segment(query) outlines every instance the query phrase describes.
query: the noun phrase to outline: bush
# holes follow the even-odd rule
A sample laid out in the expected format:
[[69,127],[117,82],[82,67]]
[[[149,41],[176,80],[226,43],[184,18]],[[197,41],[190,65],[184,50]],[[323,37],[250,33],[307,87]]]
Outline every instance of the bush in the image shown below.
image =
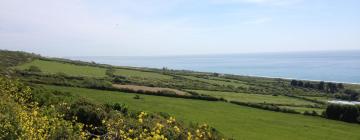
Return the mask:
[[106,75],[110,77],[113,77],[116,70],[115,69],[111,67],[112,68],[108,68],[106,71]]
[[329,119],[339,120],[347,122],[354,123],[359,122],[358,119],[358,118],[360,115],[360,108],[359,106],[351,105],[332,104],[331,104],[329,105],[328,105],[326,110],[325,113],[325,117]]
[[28,69],[29,72],[41,72],[41,69],[36,66],[30,66]]
[[246,106],[256,108],[267,110],[278,112],[289,113],[296,114],[300,114],[300,113],[292,109],[285,108],[281,108],[277,106],[272,104],[268,104],[254,103],[250,103],[235,101],[230,101],[230,103],[234,103],[233,104]]
[[306,110],[303,114],[305,115],[312,116],[319,116],[319,114],[315,111],[311,111],[311,112]]
[[138,95],[136,95],[132,98],[136,99],[140,99],[140,96]]
[[115,110],[116,110],[124,114],[127,114],[128,112],[128,108],[125,104],[115,103],[116,104],[112,105],[112,109]]
[[112,83],[108,81],[104,80],[100,80],[92,78],[86,78],[83,82],[83,86],[88,88],[101,89],[108,89],[112,87]]
[[82,125],[76,122],[68,121],[61,118],[61,114],[51,107],[44,107],[40,108],[36,102],[33,102],[32,95],[30,88],[25,86],[18,82],[6,79],[0,78],[0,122],[0,139],[86,139],[85,134],[82,130]]
[[60,109],[65,115],[64,118],[67,120],[73,120],[75,117],[79,123],[85,124],[85,129],[93,134],[100,135],[104,134],[106,133],[105,126],[103,126],[102,121],[108,117],[108,112],[106,112],[103,106],[97,105],[86,100],[87,99],[80,98],[82,99],[77,100],[73,103],[70,105],[65,104],[67,103],[60,104],[62,105]]

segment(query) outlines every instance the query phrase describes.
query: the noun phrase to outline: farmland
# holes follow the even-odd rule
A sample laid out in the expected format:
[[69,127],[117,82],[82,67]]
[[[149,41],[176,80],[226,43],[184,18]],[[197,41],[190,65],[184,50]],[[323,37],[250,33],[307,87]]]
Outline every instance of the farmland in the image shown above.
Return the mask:
[[80,76],[99,77],[104,77],[105,75],[105,70],[107,69],[102,68],[86,66],[82,66],[71,64],[58,62],[50,61],[39,60],[35,60],[33,61],[17,67],[18,68],[22,70],[28,69],[31,66],[35,66],[39,68],[45,73],[52,74],[63,73],[74,76]]
[[[332,140],[343,139],[356,140],[360,137],[358,132],[360,125],[327,119],[323,114],[327,106],[326,101],[335,99],[339,95],[345,96],[343,88],[336,93],[332,93],[322,90],[291,85],[290,80],[275,78],[254,77],[222,74],[162,69],[138,68],[115,66],[77,61],[43,58],[39,56],[15,55],[25,57],[17,59],[11,59],[11,53],[3,56],[6,60],[3,67],[10,67],[4,73],[19,79],[36,91],[35,95],[42,104],[60,101],[71,103],[84,98],[94,104],[106,106],[118,105],[116,109],[127,107],[132,112],[144,111],[153,114],[168,114],[176,117],[179,121],[183,121],[186,125],[206,123],[213,127],[228,138],[241,139],[274,139],[278,140],[291,138],[296,140],[311,139],[328,139]],[[356,90],[360,89],[358,85],[345,84],[344,87]],[[57,97],[70,94],[65,99]],[[19,64],[14,66],[10,64]]]
[[130,106],[130,109],[137,110],[144,110],[152,112],[166,112],[175,116],[178,118],[187,122],[205,122],[216,128],[227,136],[237,139],[246,139],[261,140],[263,139],[286,140],[290,137],[295,140],[316,139],[338,140],[339,139],[355,140],[359,138],[360,134],[356,132],[360,129],[360,126],[356,124],[351,124],[323,119],[319,117],[312,117],[267,111],[234,105],[222,102],[212,102],[187,99],[180,99],[165,97],[160,97],[144,95],[140,95],[142,99],[132,99],[136,94],[86,89],[52,86],[46,86],[48,89],[64,91],[83,97],[88,98],[96,102],[105,103],[124,103]]

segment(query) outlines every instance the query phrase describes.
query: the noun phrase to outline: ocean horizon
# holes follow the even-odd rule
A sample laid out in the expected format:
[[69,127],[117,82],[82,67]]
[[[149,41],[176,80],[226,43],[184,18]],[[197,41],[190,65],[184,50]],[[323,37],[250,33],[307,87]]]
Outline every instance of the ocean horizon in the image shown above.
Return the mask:
[[158,68],[165,68],[180,70],[186,70],[206,72],[212,72],[248,76],[269,77],[274,78],[297,79],[319,81],[328,81],[360,84],[360,51],[327,51],[322,52],[306,52],[274,53],[262,53],[240,54],[229,54],[207,55],[194,55],[172,56],[83,56],[65,57],[74,60],[79,60],[119,66],[141,67]]

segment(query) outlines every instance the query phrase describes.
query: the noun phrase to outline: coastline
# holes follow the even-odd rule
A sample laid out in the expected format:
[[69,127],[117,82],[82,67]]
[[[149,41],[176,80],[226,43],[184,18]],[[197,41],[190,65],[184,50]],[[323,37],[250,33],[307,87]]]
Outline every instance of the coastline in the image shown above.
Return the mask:
[[[224,62],[230,62],[226,59],[232,55],[224,57],[225,60],[215,57],[215,60],[220,60],[213,63],[213,60],[206,60],[210,56],[208,55],[200,57],[205,59],[198,59],[179,57],[174,56],[170,58],[179,58],[176,60],[163,60],[165,57],[160,57],[161,59],[150,57],[146,57],[149,59],[144,59],[134,56],[130,57],[112,56],[97,57],[93,56],[83,57],[62,57],[67,59],[84,61],[89,62],[95,62],[101,64],[107,64],[115,66],[135,68],[156,69],[161,69],[164,67],[175,70],[180,70],[204,73],[217,73],[221,74],[243,76],[265,78],[278,78],[286,80],[300,80],[316,82],[324,81],[325,82],[342,83],[352,85],[360,85],[360,81],[357,80],[360,74],[356,72],[359,67],[352,67],[344,71],[332,67],[328,67],[331,71],[321,70],[311,66],[318,65],[323,67],[327,67],[323,62],[329,60],[327,55],[314,58],[317,62],[312,62],[313,60],[307,55],[300,54],[301,58],[288,57],[289,54],[285,53],[285,58],[276,59],[273,61],[281,63],[281,65],[277,67],[271,66],[266,62],[259,61],[251,62],[261,67],[260,72],[262,73],[252,72],[256,74],[251,74],[251,72],[243,71],[240,70],[243,68],[251,71],[252,65],[245,62],[242,57],[234,59],[243,65],[237,66],[235,62],[234,65],[226,64],[221,64]],[[311,65],[308,67],[300,67],[297,71],[305,74],[303,75],[305,76],[299,75],[292,77],[291,74],[283,73],[287,76],[267,76],[275,72],[272,68],[283,68],[289,65],[288,67],[292,67],[296,66],[292,63],[293,58],[295,62],[300,62],[296,65]],[[232,70],[226,70],[227,66],[234,69],[234,66],[241,71]],[[260,60],[264,60],[264,56],[257,56],[251,58],[259,58]],[[359,62],[356,57],[348,60],[355,60],[355,64]],[[312,73],[320,73],[320,76],[316,76]],[[335,54],[344,57],[348,55],[339,54]],[[216,65],[217,69],[214,69],[212,65]],[[342,66],[342,69],[346,69],[346,66]],[[255,67],[254,71],[260,71]],[[330,52],[330,56],[335,55]],[[201,66],[191,66],[199,64]],[[318,52],[310,54],[318,54]],[[266,54],[270,56],[274,54]],[[305,77],[303,78],[295,78],[297,77]],[[289,71],[294,70],[290,68]],[[224,70],[220,69],[224,67]],[[276,66],[277,63],[273,64]],[[321,73],[322,71],[326,73]],[[241,74],[246,73],[248,74]]]
[[[326,82],[339,83],[347,84],[356,85],[360,85],[360,83],[347,82],[337,81],[329,81],[325,80],[309,79],[303,79],[297,78],[283,77],[279,77],[265,76],[249,75],[243,75],[233,74],[231,75],[244,76],[254,77],[265,78],[279,79],[292,80],[300,80],[305,81],[318,82],[322,81]],[[223,74],[222,72],[221,74]]]

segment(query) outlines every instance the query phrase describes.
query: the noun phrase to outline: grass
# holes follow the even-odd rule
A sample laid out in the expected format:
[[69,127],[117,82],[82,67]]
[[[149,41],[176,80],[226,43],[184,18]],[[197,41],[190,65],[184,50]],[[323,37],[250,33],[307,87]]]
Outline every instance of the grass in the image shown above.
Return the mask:
[[50,86],[46,86],[47,88],[57,90],[66,91],[92,100],[96,102],[105,103],[124,103],[130,106],[130,109],[135,110],[142,110],[152,112],[166,112],[177,117],[177,118],[188,122],[192,121],[199,122],[205,122],[216,128],[227,136],[240,140],[244,139],[259,140],[286,140],[290,139],[295,140],[306,140],[310,139],[323,140],[359,140],[360,136],[360,125],[356,124],[352,124],[315,117],[299,115],[273,112],[235,105],[223,102],[214,102],[195,100],[164,97],[154,96],[140,95],[142,99],[132,99],[136,94],[127,93],[106,91],[87,89],[66,87]]
[[42,72],[52,74],[60,73],[64,73],[73,76],[79,76],[98,77],[105,77],[105,73],[106,69],[97,67],[85,66],[76,65],[72,64],[57,62],[53,61],[35,60],[34,61],[27,63],[24,64],[17,67],[15,68],[18,68],[22,70],[27,69],[31,66],[36,66],[40,68]]
[[116,75],[130,77],[136,77],[152,79],[172,79],[172,77],[170,76],[157,73],[153,72],[147,72],[135,70],[123,69],[117,69],[115,73],[114,74]]
[[152,87],[145,86],[131,85],[127,85],[113,84],[113,87],[121,89],[131,89],[137,91],[141,91],[139,90],[145,91],[156,92],[167,91],[171,91],[175,93],[173,94],[182,95],[190,95],[189,93],[175,89],[168,88]]
[[[235,80],[230,80],[219,78],[210,78],[208,79],[195,77],[193,76],[181,76],[188,79],[195,80],[208,83],[213,84],[228,86],[231,85],[229,86],[240,87],[246,88],[249,86],[243,83],[245,82],[238,81],[240,82],[235,82]],[[226,80],[228,81],[225,81]]]
[[[105,73],[106,69],[104,68],[95,67],[89,66],[83,66],[66,63],[64,63],[53,61],[38,60],[34,60],[34,61],[27,63],[24,64],[16,67],[22,70],[27,69],[31,66],[36,66],[40,68],[42,72],[52,74],[60,73],[60,72],[73,76],[77,76],[98,77],[106,77]],[[170,76],[157,73],[153,72],[145,72],[136,70],[124,69],[116,69],[115,75],[119,75],[129,77],[136,77],[152,79],[172,79],[172,77]]]
[[323,96],[317,96],[319,97],[313,96],[300,96],[303,97],[310,99],[321,101],[326,102],[332,100],[336,100],[334,98]]
[[314,105],[315,103],[299,99],[292,98],[280,95],[276,96],[271,95],[253,94],[242,93],[228,92],[211,91],[197,90],[193,90],[201,94],[209,95],[221,98],[221,97],[228,100],[233,101],[249,102],[256,103],[262,103],[266,102],[267,103],[280,104],[284,104],[303,105]]
[[280,106],[278,107],[282,107],[295,110],[299,112],[304,113],[306,111],[311,111],[309,112],[315,111],[319,114],[323,114],[321,113],[325,110],[324,109],[318,108],[314,108],[300,107],[286,106]]

